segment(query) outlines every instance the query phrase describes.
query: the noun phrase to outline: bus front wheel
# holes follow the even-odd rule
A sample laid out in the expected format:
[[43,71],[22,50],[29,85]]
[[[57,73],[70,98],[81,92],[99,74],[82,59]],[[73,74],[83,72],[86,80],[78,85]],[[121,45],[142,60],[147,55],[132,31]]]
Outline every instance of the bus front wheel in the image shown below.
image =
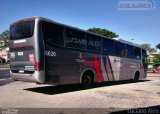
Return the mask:
[[134,76],[134,81],[138,81],[139,79],[140,73],[137,71]]

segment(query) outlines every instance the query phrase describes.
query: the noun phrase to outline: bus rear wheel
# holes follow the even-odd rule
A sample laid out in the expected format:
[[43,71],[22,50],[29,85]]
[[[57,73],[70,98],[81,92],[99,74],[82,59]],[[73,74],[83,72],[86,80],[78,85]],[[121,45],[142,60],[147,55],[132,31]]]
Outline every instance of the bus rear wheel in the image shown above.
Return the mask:
[[88,88],[90,88],[92,85],[94,81],[93,77],[91,73],[85,73],[82,78],[82,82],[81,82],[83,87]]

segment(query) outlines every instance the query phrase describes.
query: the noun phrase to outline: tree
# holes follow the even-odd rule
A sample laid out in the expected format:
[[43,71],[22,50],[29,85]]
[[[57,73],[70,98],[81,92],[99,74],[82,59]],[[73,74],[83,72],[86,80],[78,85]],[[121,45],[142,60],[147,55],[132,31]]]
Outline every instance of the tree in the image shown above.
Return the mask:
[[160,43],[156,45],[156,48],[160,50]]
[[102,35],[108,37],[112,38],[116,38],[120,36],[115,33],[106,29],[97,28],[93,27],[94,28],[89,28],[87,31],[91,32]]
[[151,44],[141,44],[140,46],[145,49],[150,53],[154,53],[158,51],[154,48],[151,48]]
[[9,38],[9,32],[10,31],[6,30],[0,34],[0,38]]
[[10,31],[6,30],[0,34],[0,38],[2,42],[0,42],[0,48],[2,49],[8,47],[9,43],[8,42],[9,36],[9,32]]
[[155,54],[157,55],[154,55],[153,60],[153,66],[157,66],[155,65],[160,64],[160,55],[159,54]]

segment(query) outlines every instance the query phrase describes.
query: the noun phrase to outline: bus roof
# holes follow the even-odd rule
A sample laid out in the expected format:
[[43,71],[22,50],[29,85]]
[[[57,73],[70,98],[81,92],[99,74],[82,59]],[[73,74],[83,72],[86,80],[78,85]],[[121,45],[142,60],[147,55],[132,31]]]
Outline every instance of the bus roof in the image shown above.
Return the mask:
[[91,32],[81,29],[77,27],[70,26],[62,23],[60,23],[56,21],[42,17],[36,16],[34,16],[29,18],[25,18],[15,21],[17,22],[12,23],[11,26],[17,23],[24,21],[32,20],[37,19],[42,20],[53,23],[63,26],[77,30],[83,32],[94,35],[102,37],[108,39],[112,40],[116,42],[120,42],[123,43],[137,47],[141,48],[145,50],[144,48],[140,47],[140,45],[136,44],[133,43],[125,40],[120,39],[118,40],[103,36],[104,35],[101,35]]

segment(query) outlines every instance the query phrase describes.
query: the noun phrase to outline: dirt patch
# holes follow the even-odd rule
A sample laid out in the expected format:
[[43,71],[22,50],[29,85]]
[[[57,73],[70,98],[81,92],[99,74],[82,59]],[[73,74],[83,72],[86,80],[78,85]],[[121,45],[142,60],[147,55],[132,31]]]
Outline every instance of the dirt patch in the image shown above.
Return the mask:
[[140,92],[144,92],[144,90],[134,90]]
[[160,95],[160,92],[155,93],[159,95]]

